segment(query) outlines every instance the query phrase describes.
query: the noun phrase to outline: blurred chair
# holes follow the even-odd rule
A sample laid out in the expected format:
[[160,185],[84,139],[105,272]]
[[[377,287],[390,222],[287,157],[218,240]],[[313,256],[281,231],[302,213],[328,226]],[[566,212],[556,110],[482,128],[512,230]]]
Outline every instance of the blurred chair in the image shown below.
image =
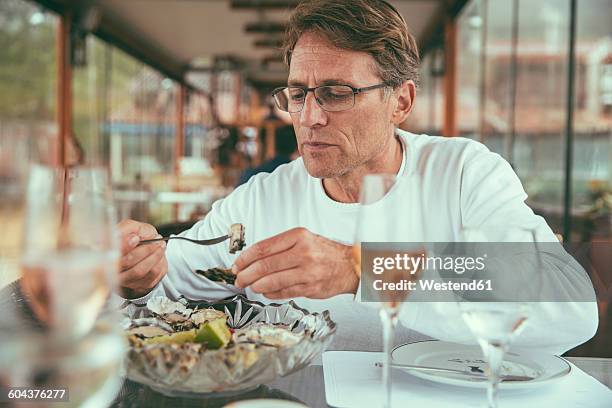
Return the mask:
[[271,173],[280,165],[290,162],[298,157],[296,137],[292,126],[287,125],[282,127],[277,128],[275,138],[275,148],[276,156],[265,162],[259,166],[245,169],[241,175],[237,185],[238,186],[245,183],[254,175],[263,172]]

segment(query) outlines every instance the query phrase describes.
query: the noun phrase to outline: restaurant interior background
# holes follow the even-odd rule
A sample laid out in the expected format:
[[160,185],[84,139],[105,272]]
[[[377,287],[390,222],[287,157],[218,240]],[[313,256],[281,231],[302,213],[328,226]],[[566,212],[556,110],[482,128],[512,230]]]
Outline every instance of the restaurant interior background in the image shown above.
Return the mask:
[[[273,157],[276,129],[290,123],[288,117],[273,107],[268,93],[287,79],[278,48],[289,10],[298,2],[290,0],[103,0],[1,0],[0,5],[0,182],[25,174],[30,161],[67,165],[79,163],[107,165],[112,177],[114,195],[121,217],[130,217],[160,226],[163,232],[180,230],[206,214],[214,200],[231,192],[243,170]],[[528,205],[544,217],[565,242],[612,241],[612,0],[392,0],[407,20],[419,42],[422,54],[421,80],[415,110],[402,127],[413,132],[474,138],[506,158],[516,170],[529,196]],[[17,278],[22,207],[1,206],[0,288]],[[612,314],[606,300],[612,291],[604,276],[593,280],[600,296],[600,325],[597,337],[569,354],[612,357]],[[593,263],[610,269],[612,253],[590,253]]]

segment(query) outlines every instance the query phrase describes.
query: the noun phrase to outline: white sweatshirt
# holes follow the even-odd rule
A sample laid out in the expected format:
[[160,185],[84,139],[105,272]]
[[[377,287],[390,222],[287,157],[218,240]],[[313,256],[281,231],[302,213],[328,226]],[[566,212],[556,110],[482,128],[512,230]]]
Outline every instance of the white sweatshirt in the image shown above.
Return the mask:
[[[412,134],[398,129],[397,134],[403,144],[404,158],[397,176],[403,180],[383,199],[394,201],[393,207],[403,209],[397,223],[395,242],[451,242],[459,240],[462,226],[502,225],[510,220],[515,224],[537,227],[540,234],[554,240],[554,235],[542,217],[536,216],[524,202],[527,196],[518,178],[506,161],[479,143],[465,138],[446,138]],[[216,202],[207,216],[181,235],[197,239],[205,239],[226,234],[231,223],[241,223],[245,226],[247,246],[295,227],[304,227],[314,233],[345,244],[351,244],[355,239],[355,228],[359,205],[336,202],[327,196],[320,180],[310,176],[300,158],[278,168],[272,173],[257,174],[225,198]],[[194,270],[215,267],[230,267],[237,255],[229,255],[227,245],[204,247],[173,239],[167,245],[168,274],[151,293],[135,302],[145,302],[151,296],[163,294],[175,299],[182,295],[190,299],[218,300],[233,295],[226,287],[195,274]],[[591,338],[596,331],[598,320],[595,302],[541,303],[529,319],[529,324],[514,343],[520,346],[528,346],[559,354]],[[311,311],[329,310],[333,320],[338,323],[338,332],[332,349],[379,349],[381,335],[377,309],[361,303],[352,295],[340,295],[324,300],[294,299],[299,305]],[[438,339],[473,344],[473,337],[458,313],[456,303],[408,303],[401,311],[400,320],[405,327]],[[559,263],[559,284],[594,294],[591,282],[585,272],[575,262],[568,268],[566,259]],[[248,298],[265,302],[270,301],[247,288],[244,292]],[[415,340],[414,334],[404,331],[396,341]]]

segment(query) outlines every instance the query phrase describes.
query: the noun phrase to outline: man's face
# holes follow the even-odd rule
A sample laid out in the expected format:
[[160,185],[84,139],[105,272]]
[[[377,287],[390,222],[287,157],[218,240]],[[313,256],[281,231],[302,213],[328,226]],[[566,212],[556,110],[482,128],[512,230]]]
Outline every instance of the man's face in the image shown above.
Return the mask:
[[[312,92],[308,93],[302,111],[291,114],[299,149],[307,170],[311,176],[319,178],[332,178],[342,176],[356,169],[379,155],[392,138],[394,127],[391,117],[396,104],[393,97],[386,99],[382,88],[355,95],[355,105],[349,110],[338,112],[327,112],[318,105]],[[289,86],[301,86],[314,87],[323,85],[344,84],[359,88],[375,85],[382,82],[376,71],[374,58],[366,53],[347,50],[337,48],[323,37],[314,33],[305,33],[299,39],[292,54],[288,82]]]

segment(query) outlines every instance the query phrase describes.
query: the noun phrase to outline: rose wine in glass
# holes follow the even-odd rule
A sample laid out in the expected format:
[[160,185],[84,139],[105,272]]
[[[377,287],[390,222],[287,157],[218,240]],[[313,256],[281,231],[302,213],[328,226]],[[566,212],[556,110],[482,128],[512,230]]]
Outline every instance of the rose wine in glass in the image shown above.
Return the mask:
[[397,322],[400,307],[410,293],[408,286],[409,282],[414,282],[420,278],[423,267],[410,268],[396,260],[399,253],[403,257],[425,258],[425,250],[422,243],[409,244],[395,242],[401,235],[396,222],[403,217],[402,208],[397,208],[396,203],[386,198],[396,184],[396,176],[389,174],[373,174],[365,176],[361,187],[359,215],[354,256],[356,265],[361,278],[361,297],[363,301],[378,303],[380,316],[383,328],[383,354],[382,383],[384,394],[384,407],[389,408],[391,404],[391,390],[390,365],[394,328]]
[[73,338],[83,337],[93,327],[114,286],[117,272],[119,255],[115,216],[106,172],[102,168],[82,167],[63,169],[34,165],[30,172],[26,208],[21,287],[34,314],[44,327],[48,328],[56,337]]

